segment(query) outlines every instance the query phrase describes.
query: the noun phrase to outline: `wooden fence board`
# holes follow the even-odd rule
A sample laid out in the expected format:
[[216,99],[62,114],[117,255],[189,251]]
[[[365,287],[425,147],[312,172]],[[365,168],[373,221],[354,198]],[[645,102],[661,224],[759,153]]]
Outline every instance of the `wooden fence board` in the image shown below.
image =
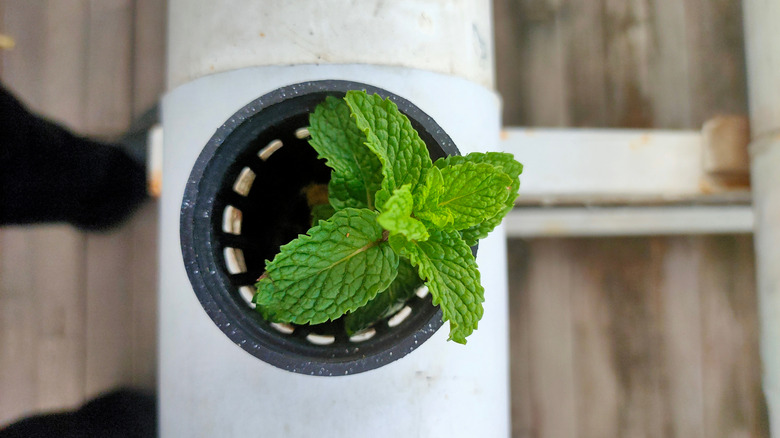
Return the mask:
[[[87,236],[65,225],[0,228],[0,380],[0,425],[38,410],[70,409],[88,397],[120,385],[135,384],[153,389],[156,370],[156,209],[151,205],[132,224],[108,234]],[[2,82],[33,110],[78,132],[111,140],[126,129],[132,116],[153,103],[163,88],[165,2],[146,0],[32,0],[0,2],[2,32],[16,39],[16,48],[2,52]]]
[[748,114],[747,105],[745,57],[743,31],[742,2],[730,0],[684,0],[685,16],[685,46],[688,57],[691,99],[691,127],[699,127],[706,121],[716,116],[726,114]]
[[86,46],[87,58],[87,75],[85,79],[88,84],[86,99],[86,123],[82,129],[85,134],[107,138],[114,138],[121,134],[129,125],[132,113],[132,79],[133,5],[132,0],[89,0],[88,37]]
[[[150,389],[155,387],[157,370],[157,323],[158,215],[159,211],[156,200],[143,207],[129,225],[132,229],[130,256],[130,277],[128,286],[132,299],[132,351],[133,381],[134,385]],[[135,6],[135,31],[133,77],[134,88],[133,99],[134,116],[138,116],[158,102],[165,89],[165,70],[167,2],[155,0],[137,0]]]
[[[5,397],[22,400],[16,411],[27,413],[34,409],[59,409],[73,406],[83,401],[84,371],[84,266],[83,262],[84,238],[80,233],[67,226],[58,225],[31,228],[20,231],[29,251],[26,261],[32,273],[6,271],[2,275],[16,277],[14,282],[28,292],[22,301],[16,301],[15,306],[28,308],[23,314],[33,317],[34,325],[12,330],[9,336],[18,336],[29,342],[28,347],[34,353],[25,353],[18,362],[14,359],[7,362],[11,374],[21,373],[26,376],[28,389],[12,382],[7,393],[0,388]],[[80,1],[59,2],[38,0],[29,2],[4,3],[3,30],[17,40],[15,49],[3,53],[3,80],[31,109],[51,118],[71,124],[78,123],[83,106],[83,70],[79,62],[81,58],[80,45],[72,41],[82,41],[84,9]],[[16,257],[13,252],[3,251],[3,259]],[[34,363],[27,362],[34,355]],[[31,390],[35,399],[28,397]],[[9,420],[5,412],[2,417]]]
[[577,424],[574,349],[571,291],[572,278],[571,265],[567,260],[567,242],[554,240],[533,245],[529,257],[528,280],[528,312],[530,383],[534,429],[539,437],[564,438],[577,436]]
[[666,436],[701,438],[705,438],[704,421],[704,410],[702,333],[700,299],[708,292],[702,289],[699,275],[703,254],[702,241],[707,238],[697,237],[665,238],[661,242],[665,247],[665,253],[662,260],[661,275],[658,293],[662,303],[662,324],[663,348],[658,352],[661,356],[664,373],[663,391],[666,399],[665,406],[669,413],[670,428]]
[[[749,236],[702,236],[686,237],[553,239],[511,240],[509,247],[512,331],[514,436],[548,436],[550,426],[544,414],[550,405],[559,406],[556,428],[570,423],[580,437],[627,436],[671,437],[768,436],[766,413],[761,392],[752,250]],[[571,297],[570,305],[540,305],[567,294]],[[567,345],[574,350],[569,361],[548,352],[565,349]],[[576,398],[576,414],[566,408],[572,396]],[[571,336],[566,328],[566,311],[571,313]],[[539,336],[539,319],[550,325]],[[561,382],[573,382],[574,387],[564,392],[560,388],[569,386]],[[535,266],[545,260],[545,268]]]
[[133,60],[133,115],[137,117],[159,101],[162,94],[165,90],[166,36],[167,2],[158,0],[135,0]]
[[[764,436],[768,434],[761,390],[752,246],[748,236],[671,237],[509,240],[513,357],[513,436],[543,436],[548,429],[538,410],[540,406],[561,405],[559,420],[582,436]],[[497,83],[504,102],[504,124],[512,127],[581,126],[608,128],[699,129],[703,121],[718,113],[746,113],[744,62],[740,2],[697,0],[670,3],[662,0],[565,0],[555,1],[495,0]],[[547,292],[560,297],[569,292],[573,336],[558,326],[541,335],[534,331],[537,306],[553,297],[536,298]],[[559,383],[574,381],[575,415],[569,407],[572,396],[555,389],[545,394],[517,387],[533,383],[540,372]],[[540,341],[572,346],[573,352],[570,364],[553,363],[552,354],[537,355]],[[527,254],[530,259],[517,265],[517,254]],[[679,158],[671,151],[669,162]]]
[[529,321],[529,297],[527,284],[522,281],[528,277],[529,257],[529,246],[524,242],[518,240],[515,244],[508,246],[508,265],[512,267],[510,278],[509,289],[514,292],[509,296],[510,328],[510,342],[512,347],[510,351],[511,410],[512,422],[512,436],[518,438],[529,438],[538,436],[534,427],[533,401],[531,390],[532,381],[531,376],[531,361]]
[[32,291],[30,305],[37,309],[37,337],[34,348],[38,348],[37,365],[37,385],[38,409],[46,410],[77,406],[84,398],[85,369],[84,364],[85,334],[85,314],[84,271],[84,237],[67,225],[41,227],[32,234],[34,274],[31,285]]
[[763,396],[761,390],[761,371],[758,360],[759,341],[753,247],[751,236],[706,238],[700,275],[702,284],[702,330],[705,437],[768,436],[768,426]]
[[128,249],[131,244],[129,230],[122,229],[107,235],[90,235],[87,240],[87,268],[86,289],[87,295],[86,318],[86,375],[85,390],[89,398],[102,392],[132,383],[132,325],[132,299],[128,290],[128,267],[130,263]]
[[13,227],[0,230],[0,371],[0,425],[4,424],[29,413],[35,409],[37,401],[36,387],[37,383],[36,375],[37,349],[29,347],[35,344],[37,335],[36,326],[36,307],[32,297],[33,264],[29,232],[19,227]]
[[567,86],[564,53],[560,43],[561,33],[560,2],[555,0],[535,1],[513,1],[506,0],[494,2],[496,25],[496,59],[499,60],[496,67],[498,88],[505,98],[503,104],[503,124],[509,126],[523,124],[533,126],[565,126],[570,124],[569,114],[566,110]]
[[132,384],[140,388],[155,389],[157,380],[157,332],[158,302],[157,297],[158,275],[158,218],[159,210],[156,202],[151,202],[137,213],[130,225],[132,232],[129,259],[129,269],[130,275],[127,286],[132,302],[131,318],[132,358]]
[[606,52],[608,48],[606,44],[603,7],[602,3],[589,0],[572,0],[564,3],[563,11],[560,16],[561,40],[562,49],[564,53],[565,84],[563,89],[567,91],[564,108],[557,111],[570,113],[571,120],[577,120],[577,126],[606,126],[608,118],[608,107],[604,105],[594,106],[591,102],[606,102],[608,95]]
[[[86,392],[90,397],[114,388],[132,384],[132,297],[129,290],[132,231],[130,227],[123,226],[106,234],[92,234],[87,236],[87,277],[86,281],[87,311]],[[133,105],[133,76],[134,6],[132,0],[89,0],[89,36],[87,44],[88,86],[85,130],[94,137],[113,138],[128,128],[132,117]]]

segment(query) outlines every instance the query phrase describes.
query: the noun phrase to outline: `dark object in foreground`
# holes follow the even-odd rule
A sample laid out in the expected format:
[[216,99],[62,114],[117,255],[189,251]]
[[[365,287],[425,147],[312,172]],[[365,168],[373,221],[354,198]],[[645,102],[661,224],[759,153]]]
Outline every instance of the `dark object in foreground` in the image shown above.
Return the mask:
[[38,415],[21,420],[5,428],[0,430],[0,438],[47,438],[51,437],[70,438],[82,437],[99,438],[148,438],[155,437],[157,433],[157,405],[155,396],[132,390],[122,389],[101,396],[89,402],[76,411],[70,412]]
[[118,145],[105,144],[74,135],[60,126],[31,114],[14,96],[0,85],[0,226],[56,222],[67,222],[85,230],[104,230],[120,225],[146,198],[146,173],[143,153],[136,153],[132,156]]

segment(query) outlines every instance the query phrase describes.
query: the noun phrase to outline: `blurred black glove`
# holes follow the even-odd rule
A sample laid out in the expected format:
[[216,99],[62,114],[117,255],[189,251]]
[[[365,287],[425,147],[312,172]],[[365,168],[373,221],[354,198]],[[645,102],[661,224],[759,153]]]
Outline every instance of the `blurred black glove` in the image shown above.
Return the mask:
[[144,147],[138,145],[138,133],[127,136],[129,146],[137,153],[131,154],[118,145],[105,144],[77,136],[57,125],[33,115],[5,89],[0,86],[0,225],[41,223],[46,222],[68,222],[84,230],[105,230],[121,224],[147,197]]

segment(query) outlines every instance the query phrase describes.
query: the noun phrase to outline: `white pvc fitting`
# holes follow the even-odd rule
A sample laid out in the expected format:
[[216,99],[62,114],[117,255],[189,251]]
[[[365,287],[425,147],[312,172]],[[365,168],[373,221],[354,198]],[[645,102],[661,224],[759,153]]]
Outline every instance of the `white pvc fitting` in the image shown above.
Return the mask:
[[459,76],[491,89],[494,85],[492,2],[484,0],[396,0],[388,2],[381,0],[294,0],[269,0],[248,2],[241,0],[169,0],[168,84],[171,89],[202,76],[250,66],[277,66],[307,64],[365,64],[406,67]]
[[287,84],[327,78],[370,82],[412,101],[439,123],[463,153],[486,150],[489,145],[497,145],[499,120],[497,95],[464,79],[416,70],[360,65],[340,66],[255,67],[205,77],[177,88],[166,97],[163,108],[165,136],[161,229],[160,420],[163,436],[249,436],[261,429],[268,436],[302,437],[317,436],[440,436],[463,437],[508,435],[508,334],[505,236],[502,228],[480,242],[478,260],[486,293],[484,318],[466,346],[448,342],[446,324],[428,341],[406,357],[378,369],[348,377],[311,377],[280,370],[259,360],[232,344],[203,311],[193,292],[184,269],[179,243],[179,211],[185,183],[201,148],[223,122],[252,99]]
[[447,323],[434,336],[403,359],[364,373],[342,377],[313,377],[284,371],[262,362],[231,343],[202,310],[185,273],[179,242],[179,216],[183,191],[192,166],[206,142],[231,115],[252,100],[279,87],[306,81],[330,79],[350,80],[377,86],[403,97],[431,116],[450,136],[462,153],[497,150],[500,125],[499,100],[493,89],[491,2],[426,0],[386,2],[379,1],[243,2],[235,0],[171,0],[169,14],[169,84],[172,89],[162,104],[165,136],[161,217],[160,324],[160,425],[162,437],[192,436],[375,437],[422,436],[472,437],[477,436],[504,437],[509,435],[508,324],[505,235],[502,227],[481,242],[477,259],[486,293],[484,318],[466,346],[447,342]]

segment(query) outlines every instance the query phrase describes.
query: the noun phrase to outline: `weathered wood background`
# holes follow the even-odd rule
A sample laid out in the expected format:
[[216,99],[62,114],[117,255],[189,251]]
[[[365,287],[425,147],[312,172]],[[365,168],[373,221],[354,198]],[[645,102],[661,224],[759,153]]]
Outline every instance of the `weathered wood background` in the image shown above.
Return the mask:
[[[750,236],[700,236],[600,239],[539,239],[510,241],[513,437],[743,437],[768,435],[761,392],[753,250]],[[503,95],[506,125],[547,126],[698,128],[705,119],[720,113],[746,113],[740,2],[719,0],[495,0],[498,85]],[[154,387],[156,347],[156,206],[150,203],[124,228],[109,234],[82,234],[67,226],[0,228],[0,425],[35,411],[71,408],[102,391],[121,385]],[[133,118],[158,99],[163,88],[165,2],[153,0],[0,0],[0,32],[16,38],[17,47],[0,55],[0,79],[34,109],[84,134],[110,138],[122,132]]]
[[[509,244],[513,437],[757,437],[769,435],[761,386],[752,236],[722,236],[511,240]],[[721,114],[747,114],[741,7],[735,0],[495,0],[498,85],[504,99],[504,125],[699,129],[706,119]]]
[[[156,366],[156,237],[157,229],[156,206],[152,202],[122,228],[109,234],[84,234],[66,225],[0,228],[0,426],[27,413],[75,407],[99,393],[120,386],[155,387]],[[16,39],[16,48],[1,52],[0,80],[31,108],[83,134],[110,139],[122,134],[133,118],[157,101],[163,89],[165,3],[155,0],[7,0],[0,2],[0,31]]]

